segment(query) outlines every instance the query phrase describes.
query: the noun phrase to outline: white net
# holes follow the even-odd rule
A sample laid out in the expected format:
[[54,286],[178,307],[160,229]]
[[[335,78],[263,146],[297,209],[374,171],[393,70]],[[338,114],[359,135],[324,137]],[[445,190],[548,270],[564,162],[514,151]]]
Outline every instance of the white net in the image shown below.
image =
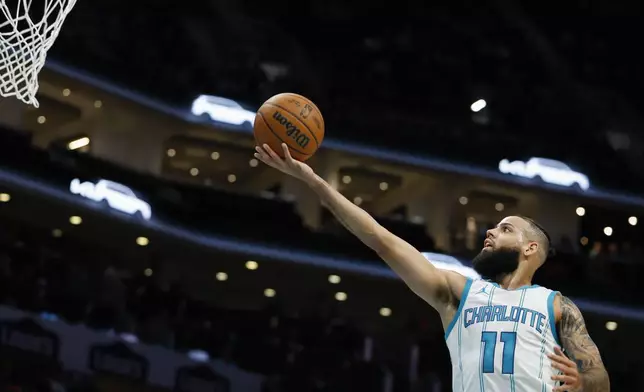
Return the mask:
[[78,0],[0,0],[0,95],[4,97],[14,96],[25,103],[38,107],[36,96],[39,87],[38,75],[45,63],[47,52],[51,47],[56,39],[66,17]]

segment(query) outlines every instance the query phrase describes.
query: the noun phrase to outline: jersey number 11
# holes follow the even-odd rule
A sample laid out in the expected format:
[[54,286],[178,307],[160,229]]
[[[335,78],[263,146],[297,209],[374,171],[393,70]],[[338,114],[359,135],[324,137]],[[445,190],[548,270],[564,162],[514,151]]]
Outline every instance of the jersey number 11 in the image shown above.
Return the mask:
[[[502,361],[502,374],[514,374],[514,361],[516,345],[516,332],[500,332],[500,340],[503,344]],[[482,370],[483,373],[494,373],[495,366],[494,365],[495,352],[497,343],[497,332],[483,331],[482,336],[483,353]]]

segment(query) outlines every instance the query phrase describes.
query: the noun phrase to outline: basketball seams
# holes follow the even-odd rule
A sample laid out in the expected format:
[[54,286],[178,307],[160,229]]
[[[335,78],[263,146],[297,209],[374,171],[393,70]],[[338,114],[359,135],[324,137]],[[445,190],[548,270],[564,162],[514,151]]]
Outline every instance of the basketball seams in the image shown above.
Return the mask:
[[298,116],[291,111],[279,105],[273,103],[267,102],[264,105],[272,106],[280,109],[283,110],[289,114],[300,123],[305,127],[310,134],[313,139],[316,143],[316,149],[319,148],[320,143],[319,142],[315,134],[306,123],[301,120]]
[[287,141],[284,141],[280,135],[274,131],[266,119],[261,111],[256,112],[260,117],[270,132],[282,143],[284,143],[288,145],[289,149],[290,149],[306,157],[308,157],[313,154],[308,154],[304,152],[292,147]]
[[307,103],[308,104],[309,104],[317,111],[323,126],[325,125],[324,120],[324,116],[323,118],[322,113],[315,103],[314,103],[306,97],[303,96],[299,94],[293,93],[282,93],[273,97],[267,101],[265,102],[270,103],[275,99],[277,101],[276,97],[286,96],[291,95],[289,96],[294,96],[301,99]]

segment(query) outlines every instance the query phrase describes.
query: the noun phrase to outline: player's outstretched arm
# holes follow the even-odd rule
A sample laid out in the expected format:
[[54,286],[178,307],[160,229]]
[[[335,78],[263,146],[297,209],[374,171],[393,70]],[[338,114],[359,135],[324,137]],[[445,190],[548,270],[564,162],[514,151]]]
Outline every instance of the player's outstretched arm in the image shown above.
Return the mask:
[[589,334],[582,314],[578,307],[568,298],[561,295],[559,303],[560,316],[559,319],[559,329],[560,339],[563,346],[571,360],[577,364],[577,369],[581,378],[582,392],[610,392],[610,386],[609,377],[605,368],[598,348],[592,339]]
[[408,243],[394,235],[378,223],[365,211],[347,199],[320,177],[307,165],[291,158],[287,146],[282,144],[284,158],[280,157],[266,145],[256,148],[255,156],[266,164],[303,181],[319,196],[323,204],[331,211],[341,224],[379,255],[406,283],[413,291],[440,312],[446,309],[446,305],[457,302],[465,284],[465,278],[458,274],[445,272],[434,267],[421,253]]

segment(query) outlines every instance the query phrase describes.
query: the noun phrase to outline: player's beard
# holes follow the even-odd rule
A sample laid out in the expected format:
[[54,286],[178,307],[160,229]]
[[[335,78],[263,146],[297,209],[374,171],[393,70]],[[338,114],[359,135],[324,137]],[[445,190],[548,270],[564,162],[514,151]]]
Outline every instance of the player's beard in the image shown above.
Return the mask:
[[480,274],[482,278],[486,279],[495,280],[499,279],[504,276],[513,272],[518,268],[520,252],[520,249],[502,248],[504,249],[482,250],[472,261],[474,270]]

